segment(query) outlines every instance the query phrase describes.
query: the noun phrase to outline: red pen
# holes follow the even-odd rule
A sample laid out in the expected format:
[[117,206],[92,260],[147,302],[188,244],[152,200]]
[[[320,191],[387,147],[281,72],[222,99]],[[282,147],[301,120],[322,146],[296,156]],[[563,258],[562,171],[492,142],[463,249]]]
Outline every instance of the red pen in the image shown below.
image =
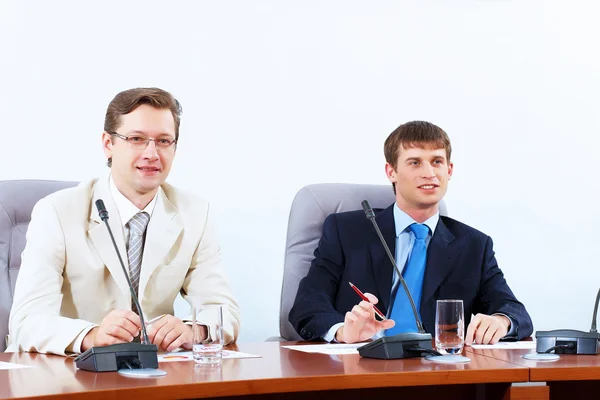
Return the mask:
[[[354,290],[361,298],[361,299],[370,303],[369,299],[353,284],[350,281],[349,284]],[[373,307],[375,312],[383,321],[387,320],[387,319],[378,308],[374,305]]]

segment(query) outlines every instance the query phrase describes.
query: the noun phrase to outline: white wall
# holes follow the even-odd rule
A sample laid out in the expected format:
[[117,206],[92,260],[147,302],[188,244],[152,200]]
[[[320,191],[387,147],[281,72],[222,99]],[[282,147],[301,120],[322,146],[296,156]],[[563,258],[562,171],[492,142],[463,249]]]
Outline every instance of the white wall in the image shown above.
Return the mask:
[[241,341],[259,341],[278,333],[278,310],[287,219],[293,195],[305,184],[320,182],[386,183],[382,150],[384,138],[399,124],[414,119],[430,120],[445,129],[453,140],[455,172],[446,200],[452,216],[493,236],[500,265],[517,296],[527,305],[537,330],[558,328],[589,329],[594,297],[600,284],[597,254],[598,201],[600,56],[597,50],[599,3],[591,1],[369,1],[100,1],[0,1],[0,119],[2,126],[0,153],[0,179],[31,178],[83,180],[105,172],[100,140],[106,106],[118,91],[137,86],[157,86],[171,91],[184,104],[181,139],[170,181],[211,200],[217,212],[217,221],[228,272],[243,312]]

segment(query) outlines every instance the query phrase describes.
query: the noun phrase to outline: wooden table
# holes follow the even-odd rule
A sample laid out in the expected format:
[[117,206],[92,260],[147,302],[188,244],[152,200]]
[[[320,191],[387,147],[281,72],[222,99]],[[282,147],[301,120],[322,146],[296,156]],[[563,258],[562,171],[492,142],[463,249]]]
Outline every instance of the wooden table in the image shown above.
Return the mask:
[[523,359],[522,355],[527,353],[534,352],[534,350],[509,350],[489,349],[485,350],[466,348],[467,354],[481,355],[530,368],[530,382],[545,382],[549,392],[549,399],[558,400],[564,399],[573,400],[581,398],[595,398],[600,396],[600,355],[560,355],[560,359],[556,361],[536,361]]
[[[306,398],[310,396],[351,399],[371,397],[375,395],[391,395],[395,398],[420,398],[467,399],[509,399],[511,382],[527,382],[529,378],[529,367],[482,354],[467,354],[473,360],[467,364],[438,364],[419,358],[400,360],[378,360],[361,358],[357,355],[335,355],[312,354],[286,349],[280,346],[296,343],[265,342],[239,344],[231,349],[263,356],[260,358],[223,360],[221,367],[195,366],[193,362],[172,362],[159,364],[168,373],[165,377],[138,379],[126,378],[115,372],[99,373],[77,370],[71,358],[28,353],[0,354],[0,360],[34,366],[26,369],[0,370],[0,398],[60,398],[85,400],[123,398],[203,398],[236,396],[237,400],[243,397],[281,399]],[[327,393],[317,393],[313,391],[327,391]]]

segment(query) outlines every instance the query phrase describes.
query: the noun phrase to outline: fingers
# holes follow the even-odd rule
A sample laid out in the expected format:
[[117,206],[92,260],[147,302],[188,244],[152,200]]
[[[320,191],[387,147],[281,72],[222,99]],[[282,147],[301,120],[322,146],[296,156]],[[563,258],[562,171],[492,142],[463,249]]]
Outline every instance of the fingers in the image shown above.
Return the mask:
[[388,319],[384,321],[377,321],[378,326],[378,330],[382,330],[389,329],[395,326],[395,321],[390,319]]
[[352,310],[353,313],[359,317],[364,318],[362,319],[367,319],[373,316],[374,311],[373,309],[373,305],[368,302],[362,300],[359,304],[354,306]]
[[480,344],[495,344],[507,334],[507,324],[505,321],[505,317],[499,316],[492,316],[481,314],[477,314],[472,320],[468,327],[465,339],[465,343],[472,346],[473,342]]
[[178,348],[183,346],[186,341],[186,339],[184,333],[182,333],[168,345],[165,350],[170,352],[174,351]]
[[106,345],[119,343],[130,342],[138,335],[141,326],[139,316],[130,310],[113,310],[104,318],[98,328],[94,342],[95,345]]
[[344,323],[346,324],[356,322],[359,320],[359,317],[352,312],[347,312],[345,315],[345,319]]
[[111,325],[106,328],[105,333],[110,336],[114,338],[119,340],[119,342],[131,342],[134,338],[135,336],[130,333],[129,331],[118,325]]
[[475,342],[479,344],[487,344],[487,342],[483,340],[489,329],[489,324],[482,321],[479,325],[475,333]]
[[156,344],[161,350],[172,351],[179,347],[185,343],[191,343],[192,330],[190,326],[185,325],[180,319],[169,315],[162,318],[154,324],[152,326],[152,343]]
[[161,328],[166,324],[168,323],[168,319],[166,318],[167,316],[163,317],[149,325],[147,325],[147,329],[148,339],[151,343],[155,343],[156,335]]
[[[340,328],[340,335],[345,343],[352,343],[368,339],[373,335],[383,329],[388,329],[395,325],[394,321],[387,320],[385,321],[379,321],[375,319],[374,305],[370,302],[372,299],[375,304],[378,298],[369,294],[364,294],[371,300],[369,301],[362,301],[345,314],[343,330]],[[336,338],[339,336],[336,333]]]
[[480,315],[478,313],[471,321],[467,329],[466,335],[465,338],[465,343],[468,345],[472,345],[475,338],[475,334],[479,325],[481,321]]
[[110,313],[109,313],[107,317],[111,316],[118,317],[120,318],[118,319],[123,319],[128,321],[135,326],[137,330],[141,329],[141,321],[139,315],[130,310],[115,310]]
[[116,320],[116,325],[120,326],[122,329],[126,331],[133,337],[137,336],[140,330],[140,328],[130,320],[128,319],[121,319],[117,321]]
[[369,293],[364,293],[365,297],[367,297],[370,303],[375,304],[379,303],[378,302],[378,298],[375,296]]
[[498,343],[501,338],[505,336],[505,333],[502,331],[504,330],[498,329],[500,330],[496,330],[496,331],[491,338],[488,343],[490,344],[494,344]]
[[166,337],[167,335],[173,328],[169,323],[164,323],[159,326],[156,327],[156,331],[155,334],[152,339],[150,339],[153,344],[155,344],[161,348],[162,343]]

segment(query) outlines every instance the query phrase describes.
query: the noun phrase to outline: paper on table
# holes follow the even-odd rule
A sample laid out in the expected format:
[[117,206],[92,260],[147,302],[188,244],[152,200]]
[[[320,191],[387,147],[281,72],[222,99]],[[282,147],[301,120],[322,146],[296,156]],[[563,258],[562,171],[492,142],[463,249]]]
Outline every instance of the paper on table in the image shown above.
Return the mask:
[[536,341],[518,341],[516,342],[499,342],[493,345],[474,344],[471,346],[475,349],[536,349]]
[[31,368],[31,366],[6,362],[0,362],[0,370],[16,369],[23,368]]
[[310,353],[314,353],[334,355],[354,354],[358,354],[357,348],[362,346],[366,343],[356,343],[350,344],[340,343],[336,344],[335,343],[331,344],[303,345],[281,346],[291,350],[295,350]]
[[[181,351],[179,352],[173,352],[158,354],[158,362],[190,361],[193,361],[193,351]],[[246,353],[228,350],[222,350],[222,358],[225,359],[256,358],[260,358],[263,356]]]

